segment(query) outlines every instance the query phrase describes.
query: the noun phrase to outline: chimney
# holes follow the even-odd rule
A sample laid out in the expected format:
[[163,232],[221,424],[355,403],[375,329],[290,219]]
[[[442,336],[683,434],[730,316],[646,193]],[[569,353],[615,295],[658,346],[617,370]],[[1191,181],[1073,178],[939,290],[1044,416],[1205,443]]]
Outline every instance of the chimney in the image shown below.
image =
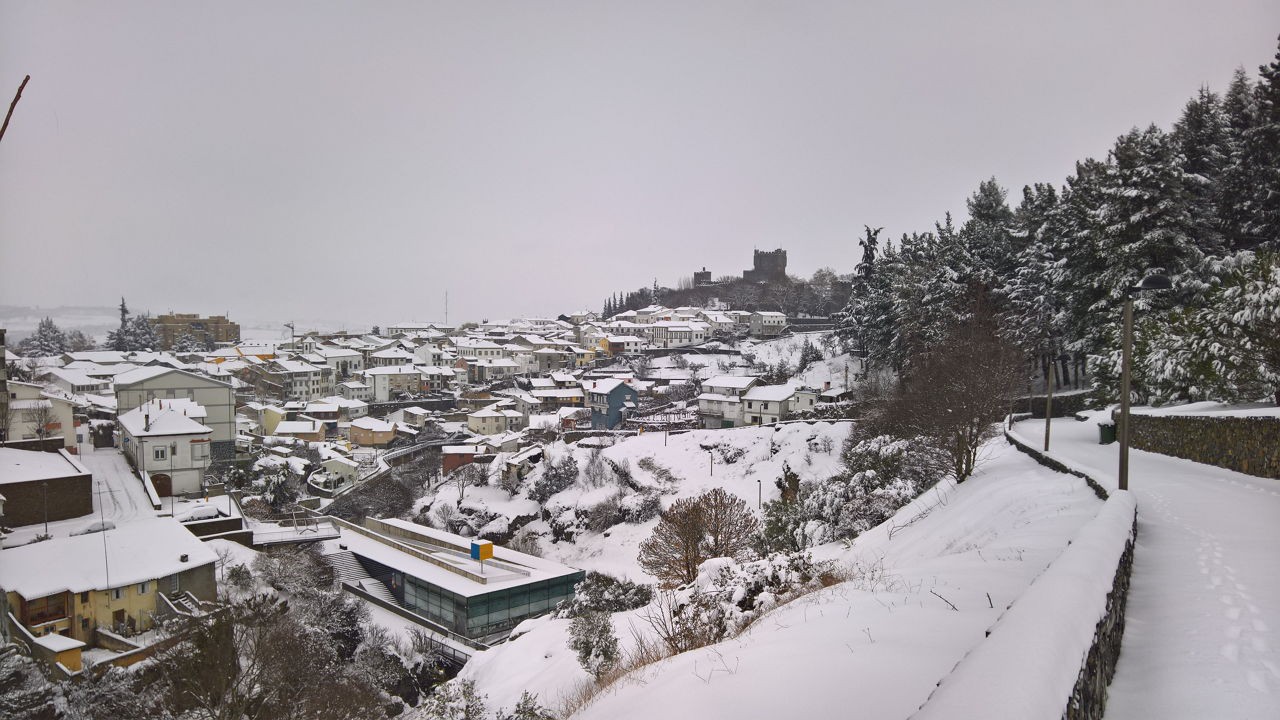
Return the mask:
[[180,555],[180,559],[179,557],[180,562],[185,563],[189,561],[189,556],[185,553]]
[[831,385],[831,381],[825,381],[823,384],[823,390],[824,392],[830,390]]
[[149,432],[150,428],[149,412],[144,414],[144,431]]

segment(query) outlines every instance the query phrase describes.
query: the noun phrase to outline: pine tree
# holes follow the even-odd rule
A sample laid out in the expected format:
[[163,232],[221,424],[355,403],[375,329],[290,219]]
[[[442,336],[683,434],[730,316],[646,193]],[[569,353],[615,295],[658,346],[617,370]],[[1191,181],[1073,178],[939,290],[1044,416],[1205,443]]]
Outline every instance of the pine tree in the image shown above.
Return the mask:
[[1254,248],[1280,249],[1280,49],[1272,63],[1260,67],[1260,77],[1254,88],[1256,123],[1244,133],[1244,152],[1253,168],[1251,189],[1250,218],[1245,227],[1245,232],[1255,243]]
[[49,316],[39,322],[34,333],[20,342],[17,347],[19,354],[25,357],[46,357],[60,355],[67,352],[68,346],[66,335],[57,326]]
[[1245,136],[1255,124],[1257,114],[1253,86],[1243,68],[1237,68],[1222,102],[1224,125],[1225,163],[1221,178],[1212,191],[1217,216],[1228,247],[1234,250],[1251,249],[1259,243],[1251,234],[1248,228],[1253,212],[1251,205],[1255,171],[1252,160],[1246,150]]
[[1006,191],[1000,187],[994,177],[980,183],[979,188],[965,203],[970,217],[961,230],[961,235],[968,255],[972,260],[976,280],[989,288],[997,288],[1011,275],[1018,249],[1013,243],[1014,237],[1009,231],[1009,226],[1013,219],[1013,214],[1006,202]]
[[110,350],[123,352],[133,350],[129,341],[129,312],[124,298],[122,296],[120,306],[120,325],[118,329],[108,333],[105,347]]
[[1185,177],[1188,208],[1191,214],[1193,236],[1204,254],[1219,257],[1226,251],[1226,242],[1214,197],[1215,191],[1222,179],[1229,152],[1227,142],[1226,123],[1219,97],[1207,88],[1201,88],[1196,97],[1187,103],[1180,118],[1170,134],[1170,138],[1181,160],[1181,167]]
[[128,351],[137,351],[158,350],[161,346],[161,340],[153,324],[149,312],[141,315],[136,315],[131,318],[125,331],[125,343]]

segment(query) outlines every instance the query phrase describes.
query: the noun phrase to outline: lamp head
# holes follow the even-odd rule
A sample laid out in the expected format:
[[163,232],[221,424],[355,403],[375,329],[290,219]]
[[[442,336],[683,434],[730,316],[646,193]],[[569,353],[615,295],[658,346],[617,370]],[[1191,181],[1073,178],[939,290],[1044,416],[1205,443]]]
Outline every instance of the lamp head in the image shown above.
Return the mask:
[[1130,293],[1146,291],[1171,289],[1173,285],[1171,279],[1166,275],[1159,273],[1153,273],[1143,278],[1137,285],[1133,286],[1129,289]]

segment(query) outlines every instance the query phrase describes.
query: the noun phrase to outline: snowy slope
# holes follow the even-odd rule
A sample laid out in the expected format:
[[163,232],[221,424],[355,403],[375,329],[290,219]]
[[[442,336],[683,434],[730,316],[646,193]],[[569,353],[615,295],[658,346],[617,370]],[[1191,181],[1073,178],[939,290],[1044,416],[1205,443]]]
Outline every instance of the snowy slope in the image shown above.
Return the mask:
[[[579,714],[587,718],[722,717],[835,717],[851,713],[867,718],[906,718],[922,704],[935,685],[982,636],[998,616],[1064,548],[1102,504],[1081,480],[1049,471],[1006,445],[993,445],[989,463],[960,488],[942,488],[925,494],[884,525],[863,535],[848,547],[837,542],[814,550],[815,557],[836,559],[857,575],[855,579],[809,595],[766,615],[739,638],[670,658],[639,670],[605,692]],[[463,670],[490,699],[490,706],[511,705],[523,690],[533,691],[552,704],[587,678],[565,646],[568,621],[543,620],[517,640],[478,656]],[[636,611],[614,616],[623,646],[628,644],[632,626],[643,633],[646,627]]]

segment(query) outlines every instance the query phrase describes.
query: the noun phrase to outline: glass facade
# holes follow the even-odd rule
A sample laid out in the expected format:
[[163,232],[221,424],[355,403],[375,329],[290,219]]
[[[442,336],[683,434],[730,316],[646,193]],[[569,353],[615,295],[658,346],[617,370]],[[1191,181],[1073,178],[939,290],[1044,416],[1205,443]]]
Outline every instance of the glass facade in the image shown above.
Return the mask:
[[512,628],[526,618],[543,614],[554,609],[561,601],[572,597],[575,585],[586,575],[582,570],[567,576],[534,582],[467,598],[429,584],[412,577],[396,572],[389,576],[391,591],[399,597],[398,589],[403,591],[402,602],[406,607],[451,630],[467,637],[477,639]]

